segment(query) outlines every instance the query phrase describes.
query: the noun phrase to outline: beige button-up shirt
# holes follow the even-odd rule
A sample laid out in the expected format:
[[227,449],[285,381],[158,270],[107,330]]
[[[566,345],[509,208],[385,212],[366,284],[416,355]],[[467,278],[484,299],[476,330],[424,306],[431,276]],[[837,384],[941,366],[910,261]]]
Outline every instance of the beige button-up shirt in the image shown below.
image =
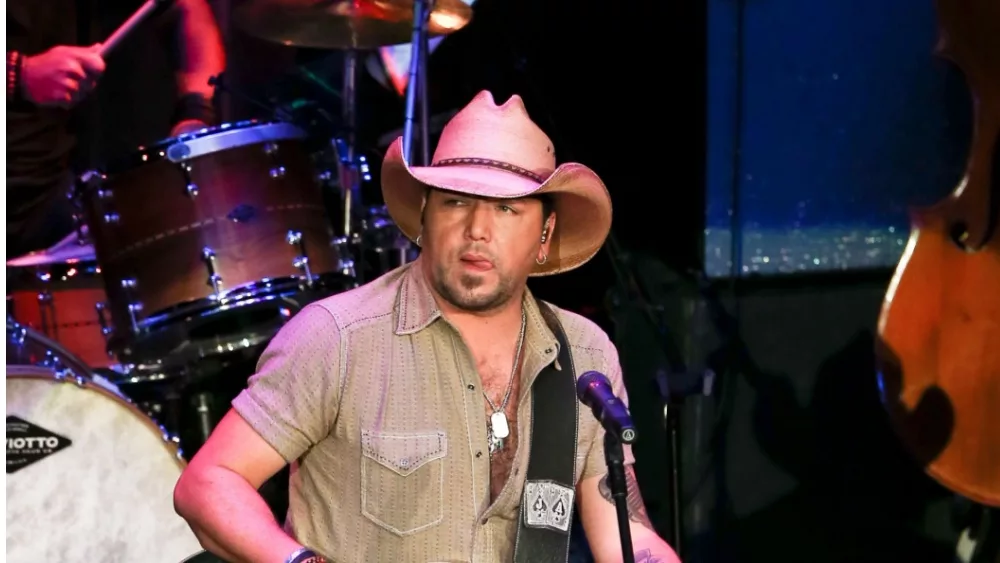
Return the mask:
[[[233,402],[234,409],[292,465],[286,530],[299,541],[333,561],[438,562],[511,562],[529,454],[528,448],[518,447],[510,479],[494,504],[490,499],[490,465],[482,384],[473,359],[461,336],[442,316],[418,265],[412,262],[361,287],[315,302],[296,314],[267,347],[247,388]],[[607,375],[619,397],[626,401],[616,349],[599,326],[578,315],[552,306],[563,326],[578,374],[594,369]],[[527,318],[521,392],[516,403],[520,437],[531,435],[531,381],[558,356],[558,341],[546,325],[531,294],[524,299]],[[576,480],[606,473],[603,449],[603,429],[587,407],[579,408]],[[626,462],[632,463],[632,452],[626,448]]]

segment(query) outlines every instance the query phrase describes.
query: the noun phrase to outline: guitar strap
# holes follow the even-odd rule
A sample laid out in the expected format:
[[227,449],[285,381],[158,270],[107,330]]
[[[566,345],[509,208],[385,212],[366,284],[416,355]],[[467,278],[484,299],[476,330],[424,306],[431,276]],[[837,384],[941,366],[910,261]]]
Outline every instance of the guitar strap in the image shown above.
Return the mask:
[[529,459],[516,538],[514,558],[515,563],[523,563],[567,561],[573,517],[575,494],[575,471],[578,425],[578,402],[576,394],[576,374],[568,341],[556,314],[539,299],[537,304],[546,323],[559,342],[558,370],[553,363],[545,367],[533,383],[532,396],[532,421],[529,446]]

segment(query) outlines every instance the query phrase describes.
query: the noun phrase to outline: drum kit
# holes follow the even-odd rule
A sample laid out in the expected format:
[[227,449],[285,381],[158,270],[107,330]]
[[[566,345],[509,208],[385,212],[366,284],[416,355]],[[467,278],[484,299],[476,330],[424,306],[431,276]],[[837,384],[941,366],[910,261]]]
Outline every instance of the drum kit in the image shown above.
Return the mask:
[[[259,354],[284,323],[310,302],[347,290],[414,259],[417,251],[394,226],[384,207],[363,205],[360,184],[371,177],[367,161],[354,147],[356,50],[413,42],[416,79],[428,35],[452,33],[471,20],[471,8],[459,0],[403,0],[307,2],[300,0],[250,0],[237,7],[232,20],[251,34],[290,46],[344,49],[344,134],[323,143],[318,155],[307,130],[293,122],[276,120],[232,122],[164,140],[78,177],[69,197],[78,211],[78,229],[54,247],[7,261],[7,556],[10,561],[68,560],[179,561],[202,549],[193,534],[172,509],[172,490],[188,458],[205,440],[253,371]],[[407,97],[407,146],[411,146],[415,103]],[[410,80],[410,89],[418,89],[425,80]]]

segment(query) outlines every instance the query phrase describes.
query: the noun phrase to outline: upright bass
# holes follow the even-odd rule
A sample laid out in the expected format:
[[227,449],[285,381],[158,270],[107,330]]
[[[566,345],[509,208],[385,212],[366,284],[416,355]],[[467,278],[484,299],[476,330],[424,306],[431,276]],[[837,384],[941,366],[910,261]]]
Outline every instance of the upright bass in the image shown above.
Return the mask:
[[930,476],[953,492],[984,506],[1000,507],[1000,13],[1000,0],[935,0],[940,33],[936,53],[952,62],[963,72],[973,98],[974,126],[971,147],[963,177],[954,191],[935,205],[912,212],[910,238],[884,299],[878,325],[879,386],[890,420],[901,440]]

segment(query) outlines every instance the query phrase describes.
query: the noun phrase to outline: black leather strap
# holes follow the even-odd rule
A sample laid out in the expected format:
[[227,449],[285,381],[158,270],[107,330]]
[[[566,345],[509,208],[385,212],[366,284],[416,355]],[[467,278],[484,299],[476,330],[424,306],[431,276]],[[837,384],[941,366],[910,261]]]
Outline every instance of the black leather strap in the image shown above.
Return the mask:
[[[558,370],[551,364],[542,370],[532,386],[532,423],[530,433],[530,454],[526,477],[526,489],[532,482],[552,483],[575,492],[575,469],[577,440],[578,402],[575,391],[576,375],[568,341],[555,313],[546,305],[538,300],[538,306],[547,324],[559,341]],[[518,563],[548,563],[568,560],[572,516],[575,502],[568,502],[567,527],[566,531],[528,525],[528,512],[533,508],[527,505],[523,491],[515,548],[514,561]]]

